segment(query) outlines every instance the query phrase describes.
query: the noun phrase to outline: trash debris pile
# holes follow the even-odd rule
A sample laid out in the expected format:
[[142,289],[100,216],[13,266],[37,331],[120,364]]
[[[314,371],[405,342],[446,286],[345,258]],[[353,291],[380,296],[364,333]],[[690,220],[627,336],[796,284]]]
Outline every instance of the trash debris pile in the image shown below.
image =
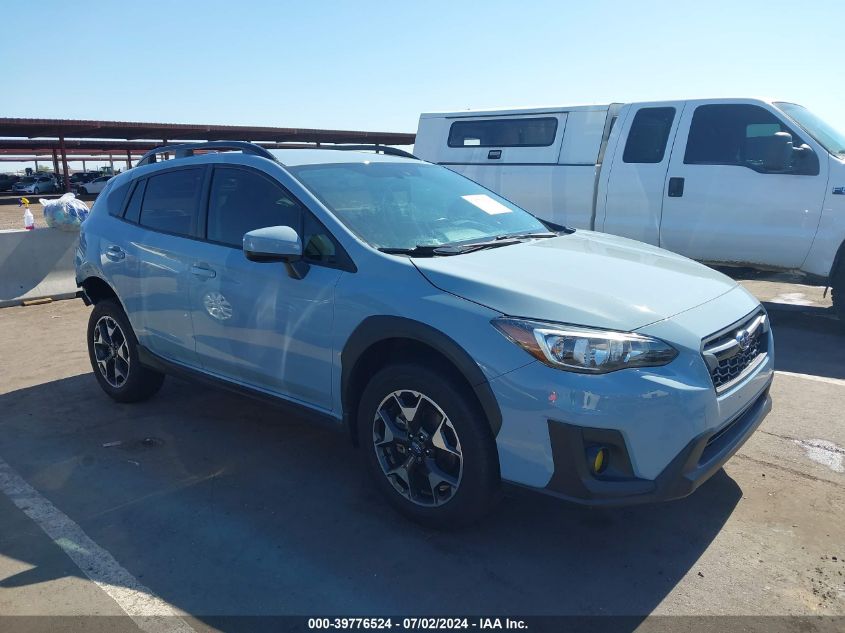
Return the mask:
[[72,193],[66,193],[56,200],[40,199],[39,201],[43,208],[44,217],[48,227],[55,228],[66,231],[78,231],[81,224],[88,216],[90,211],[87,205]]

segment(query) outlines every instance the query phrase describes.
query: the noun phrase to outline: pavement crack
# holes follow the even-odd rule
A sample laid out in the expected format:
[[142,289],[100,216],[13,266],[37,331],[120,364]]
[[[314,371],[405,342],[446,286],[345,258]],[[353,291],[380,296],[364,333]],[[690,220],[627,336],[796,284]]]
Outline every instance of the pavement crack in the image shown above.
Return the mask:
[[757,433],[760,433],[789,441],[798,441],[800,439],[792,436],[784,435],[765,430],[761,429],[758,429]]
[[812,481],[830,484],[837,487],[841,487],[839,484],[828,479],[820,478],[796,469],[774,463],[749,456],[744,454],[738,453],[736,457],[754,462],[758,464],[795,475]]

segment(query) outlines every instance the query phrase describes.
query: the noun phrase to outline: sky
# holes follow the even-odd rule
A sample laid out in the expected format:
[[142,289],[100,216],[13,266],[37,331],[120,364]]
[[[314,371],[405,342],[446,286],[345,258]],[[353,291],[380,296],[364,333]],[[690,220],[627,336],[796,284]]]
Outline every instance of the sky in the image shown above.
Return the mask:
[[[65,0],[3,0],[4,15],[26,15],[27,28],[5,28],[0,43],[0,61],[4,70],[0,116],[251,125],[414,132],[421,112],[514,106],[565,105],[704,97],[767,96],[802,103],[839,128],[845,128],[845,71],[842,54],[845,2],[833,0],[807,2],[751,1],[542,1],[456,0],[396,1],[172,0],[102,1],[89,9]],[[6,163],[3,172],[22,167]],[[34,75],[22,81],[27,67]]]

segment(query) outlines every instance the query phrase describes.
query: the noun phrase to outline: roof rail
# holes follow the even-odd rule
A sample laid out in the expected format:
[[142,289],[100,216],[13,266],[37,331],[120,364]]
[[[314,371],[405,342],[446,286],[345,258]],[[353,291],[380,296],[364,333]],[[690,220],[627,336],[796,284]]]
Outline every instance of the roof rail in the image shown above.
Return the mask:
[[194,156],[194,150],[217,150],[221,149],[234,150],[239,150],[245,154],[250,154],[260,156],[278,162],[274,156],[266,149],[254,143],[243,141],[211,141],[207,142],[183,143],[158,147],[144,154],[135,166],[140,166],[157,162],[156,155],[173,152],[176,159]]
[[421,160],[411,153],[391,146],[372,144],[365,144],[363,145],[327,145],[315,146],[314,149],[329,149],[351,151],[371,151],[380,152],[387,155],[391,155],[419,160]]

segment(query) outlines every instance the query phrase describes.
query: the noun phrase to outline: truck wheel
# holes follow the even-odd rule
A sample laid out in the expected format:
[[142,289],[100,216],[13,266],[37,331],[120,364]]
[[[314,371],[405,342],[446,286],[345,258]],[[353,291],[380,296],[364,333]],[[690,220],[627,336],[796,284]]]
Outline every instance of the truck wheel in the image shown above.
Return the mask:
[[89,357],[94,374],[101,387],[110,397],[119,402],[136,402],[149,398],[161,388],[164,378],[164,374],[140,365],[138,353],[138,343],[127,317],[120,306],[114,300],[100,300],[90,314],[87,334]]
[[831,280],[831,294],[834,310],[843,326],[845,328],[845,264],[840,264],[836,273]]
[[473,522],[490,510],[498,497],[500,482],[497,451],[488,422],[474,399],[464,392],[443,372],[436,372],[419,364],[399,364],[385,367],[373,376],[362,395],[357,420],[359,442],[367,467],[377,486],[396,509],[417,522],[436,528],[455,527]]

